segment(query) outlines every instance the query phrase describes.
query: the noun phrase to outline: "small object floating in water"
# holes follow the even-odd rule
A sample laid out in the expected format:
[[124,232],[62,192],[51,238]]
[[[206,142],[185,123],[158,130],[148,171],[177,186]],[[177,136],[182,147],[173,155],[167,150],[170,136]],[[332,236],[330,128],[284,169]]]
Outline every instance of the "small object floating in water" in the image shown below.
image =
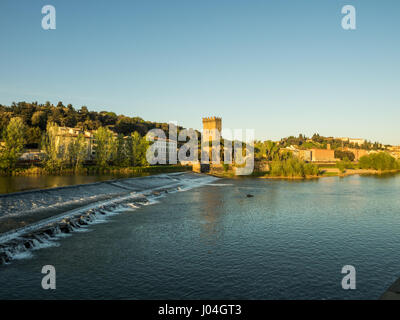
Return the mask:
[[251,194],[247,194],[247,198],[250,198],[255,196]]

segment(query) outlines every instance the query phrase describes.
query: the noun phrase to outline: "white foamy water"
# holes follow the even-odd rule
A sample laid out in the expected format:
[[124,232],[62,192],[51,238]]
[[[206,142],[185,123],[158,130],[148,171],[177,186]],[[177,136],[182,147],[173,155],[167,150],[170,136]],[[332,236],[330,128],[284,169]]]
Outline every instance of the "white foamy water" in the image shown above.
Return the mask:
[[[218,178],[208,176],[188,174],[171,174],[148,177],[139,179],[124,179],[120,181],[104,182],[100,189],[105,190],[104,184],[111,186],[112,191],[116,188],[123,188],[125,192],[109,200],[99,201],[44,219],[25,227],[4,233],[0,235],[0,264],[6,264],[15,259],[27,259],[33,256],[32,251],[59,246],[62,238],[70,236],[74,233],[91,231],[90,226],[110,222],[113,216],[126,212],[132,212],[143,206],[157,204],[170,193],[186,191],[210,183]],[[47,190],[43,193],[58,193],[65,194],[65,188],[70,192],[84,192],[84,186],[79,186],[76,190],[72,187],[60,188],[56,190]],[[21,198],[17,201],[24,203],[22,192],[15,195],[11,194],[0,198],[2,205],[11,199],[10,203],[15,203],[16,197]],[[28,202],[31,206],[30,214],[38,208],[30,193]],[[72,202],[79,203],[87,203],[80,193],[79,199],[64,201],[67,206]],[[137,188],[138,184],[152,187],[138,191],[128,191]],[[43,208],[43,195],[36,190],[33,194],[38,196],[41,205]],[[18,217],[18,213],[13,212],[13,204],[8,208],[11,212],[7,216],[14,215]],[[45,209],[53,208],[60,203],[48,205]],[[99,197],[93,195],[88,197],[90,201]],[[22,211],[19,215],[27,214]],[[94,186],[90,185],[90,189]]]
[[32,252],[28,251],[24,251],[24,252],[15,253],[12,257],[13,260],[17,260],[28,259],[32,258],[33,256]]

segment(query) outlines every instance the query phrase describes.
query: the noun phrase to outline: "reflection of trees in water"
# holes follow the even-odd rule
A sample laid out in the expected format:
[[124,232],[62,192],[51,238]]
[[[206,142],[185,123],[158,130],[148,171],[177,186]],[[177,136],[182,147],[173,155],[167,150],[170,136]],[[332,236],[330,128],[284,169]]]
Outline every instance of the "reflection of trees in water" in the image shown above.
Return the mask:
[[[273,219],[276,214],[276,210],[279,204],[280,198],[285,190],[281,187],[269,185],[277,182],[258,181],[253,178],[249,185],[249,181],[235,181],[232,186],[211,186],[202,188],[199,192],[199,200],[201,216],[200,215],[201,231],[201,238],[211,244],[215,244],[223,235],[224,231],[224,215],[239,210],[244,215],[246,215],[246,220],[249,221],[256,217],[252,216],[261,214],[268,219]],[[248,198],[246,194],[254,194],[255,198]]]
[[0,177],[0,194],[7,193],[29,190],[59,187],[97,182],[116,178],[115,176],[107,175],[92,175],[94,176],[86,175],[62,175],[58,176],[44,175],[38,176],[6,176]]
[[[224,229],[224,215],[237,210],[241,211],[248,219],[252,219],[249,207],[254,205],[259,206],[258,210],[262,210],[266,217],[272,218],[275,214],[274,210],[279,202],[279,194],[285,190],[267,185],[270,182],[254,179],[249,180],[233,181],[232,185],[226,186],[206,186],[198,190],[199,199],[198,200],[200,212],[201,233],[201,237],[209,241],[215,242],[223,235]],[[248,198],[246,194],[254,194],[255,198]],[[268,208],[264,212],[264,208]]]
[[200,219],[201,227],[201,231],[200,235],[202,239],[213,244],[214,244],[221,235],[223,228],[220,227],[220,219],[224,212],[224,195],[225,197],[224,187],[219,187],[208,186],[202,188],[200,192],[200,203],[201,221]]

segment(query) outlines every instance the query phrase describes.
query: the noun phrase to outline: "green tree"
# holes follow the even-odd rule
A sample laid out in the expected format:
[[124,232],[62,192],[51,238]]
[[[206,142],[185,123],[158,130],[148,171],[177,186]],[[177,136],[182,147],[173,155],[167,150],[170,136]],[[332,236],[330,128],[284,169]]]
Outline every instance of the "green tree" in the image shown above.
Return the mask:
[[337,167],[342,173],[346,171],[346,169],[353,169],[354,167],[350,159],[346,157],[345,156],[342,160],[337,162],[336,165]]
[[36,126],[40,128],[40,129],[45,130],[46,129],[47,115],[44,111],[37,111],[32,115],[31,122],[33,126]]
[[26,139],[25,144],[26,142],[26,148],[37,148],[39,145],[41,141],[42,135],[42,131],[37,127],[27,127],[26,132]]
[[143,166],[148,165],[148,163],[146,157],[146,152],[149,145],[149,143],[144,137],[142,138],[138,132],[134,132],[132,135],[132,163],[133,161],[132,165],[135,166]]
[[385,170],[389,170],[400,169],[400,165],[398,160],[397,162],[396,159],[389,154],[385,152],[379,152],[377,153],[373,153],[369,155],[361,157],[359,161],[359,167],[362,169],[368,169],[381,170],[381,171]]
[[275,142],[269,140],[265,142],[266,150],[266,154],[267,160],[271,161],[278,158],[279,156],[279,152],[280,148],[278,144]]
[[351,161],[353,161],[355,160],[355,156],[353,152],[349,151],[338,150],[338,149],[334,151],[334,155],[336,159],[337,158],[343,160],[346,158]]
[[127,155],[128,143],[127,139],[124,139],[123,135],[119,134],[117,138],[116,145],[116,149],[114,162],[117,166],[121,166],[121,167],[130,165],[129,164],[129,159]]
[[57,138],[59,128],[57,124],[53,122],[48,122],[47,124],[46,131],[42,138],[41,148],[45,151],[45,160],[44,160],[46,168],[52,171],[60,169],[62,166],[62,162],[60,158],[60,150]]
[[319,170],[317,166],[313,164],[307,163],[300,159],[296,157],[291,157],[284,160],[275,160],[271,162],[271,168],[270,173],[272,176],[285,177],[305,177],[308,175],[316,176],[319,174]]
[[96,152],[95,159],[96,163],[99,167],[104,168],[107,166],[108,162],[112,160],[115,154],[116,148],[116,143],[114,137],[113,132],[106,128],[101,127],[96,131],[95,135]]
[[70,164],[74,169],[76,171],[80,168],[86,157],[88,152],[88,148],[84,135],[80,133],[77,137],[77,138],[70,142],[68,146],[68,150],[69,162]]
[[24,124],[22,119],[18,117],[13,117],[10,121],[3,134],[4,140],[4,144],[1,149],[1,159],[0,164],[3,169],[11,169],[15,168],[16,163],[18,159],[21,155],[23,151],[25,142],[25,134],[26,128]]

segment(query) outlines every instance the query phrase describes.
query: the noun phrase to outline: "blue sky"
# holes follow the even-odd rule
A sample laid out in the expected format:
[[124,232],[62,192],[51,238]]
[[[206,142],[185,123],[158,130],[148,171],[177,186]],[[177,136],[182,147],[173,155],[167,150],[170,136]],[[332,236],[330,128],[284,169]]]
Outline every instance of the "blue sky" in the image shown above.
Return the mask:
[[[360,137],[392,144],[400,144],[400,37],[400,2],[396,0],[282,0],[278,1],[238,0],[150,0],[146,1],[56,0],[0,0],[0,103],[8,105],[15,101],[44,101],[71,103],[77,108],[84,105],[93,110],[105,110],[155,121],[173,120],[186,127],[201,128],[201,117],[214,115],[223,117],[223,126],[231,128],[254,128],[258,139],[273,139],[303,133],[310,136],[315,132],[325,135]],[[341,7],[347,4],[354,5],[357,11],[357,30],[347,31],[341,28]],[[41,7],[49,3],[56,8],[57,30],[44,31],[41,27]]]

